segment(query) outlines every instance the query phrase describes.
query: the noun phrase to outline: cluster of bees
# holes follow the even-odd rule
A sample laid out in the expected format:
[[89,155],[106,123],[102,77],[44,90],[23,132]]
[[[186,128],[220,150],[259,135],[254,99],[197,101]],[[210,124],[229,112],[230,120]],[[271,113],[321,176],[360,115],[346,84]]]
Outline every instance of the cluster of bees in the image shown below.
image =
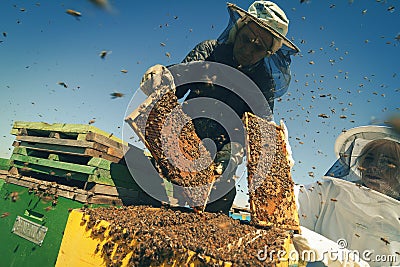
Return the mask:
[[[258,251],[267,247],[269,251],[282,249],[287,233],[279,228],[260,229],[243,222],[231,218],[223,214],[205,212],[201,214],[193,212],[167,208],[156,209],[148,206],[126,206],[119,208],[114,207],[91,209],[85,209],[83,219],[88,230],[92,230],[91,234],[93,238],[107,241],[102,245],[97,246],[94,253],[100,253],[109,266],[119,266],[125,258],[129,257],[129,265],[140,266],[160,265],[164,263],[171,264],[175,261],[176,265],[180,266],[194,262],[200,262],[206,265],[219,266],[229,261],[236,266],[258,266],[273,265],[278,262],[278,258],[267,259],[261,262],[257,257]],[[103,220],[107,221],[110,225],[106,228],[99,223]],[[188,250],[194,252],[194,256],[190,256]]]
[[152,155],[156,160],[156,164],[159,172],[164,177],[177,185],[182,186],[186,201],[191,207],[202,207],[206,203],[210,189],[214,180],[214,165],[210,154],[201,142],[197,135],[193,124],[188,116],[183,111],[173,91],[169,90],[160,95],[160,92],[155,92],[149,96],[151,102],[139,106],[137,114],[133,121],[140,133],[138,135],[143,137],[146,145]]
[[58,202],[57,183],[55,182],[51,182],[53,183],[49,183],[46,185],[44,184],[31,186],[28,190],[28,194],[33,194],[42,199],[42,201],[51,203],[51,206],[46,207],[47,211],[52,209],[52,207],[56,206]]
[[252,224],[253,223],[260,225],[268,225],[272,224],[287,229],[299,231],[299,224],[297,211],[294,194],[294,184],[290,174],[290,166],[285,145],[283,129],[274,123],[269,122],[251,114],[245,114],[246,139],[248,146],[247,150],[249,195]]

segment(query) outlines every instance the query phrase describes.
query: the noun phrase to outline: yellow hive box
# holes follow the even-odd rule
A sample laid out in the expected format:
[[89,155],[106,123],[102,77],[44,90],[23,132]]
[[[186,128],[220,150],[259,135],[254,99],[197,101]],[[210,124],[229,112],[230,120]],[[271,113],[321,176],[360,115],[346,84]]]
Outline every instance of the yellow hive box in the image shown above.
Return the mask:
[[[130,241],[123,239],[116,241],[112,247],[108,246],[110,238],[110,223],[104,220],[98,221],[89,228],[87,223],[90,223],[89,215],[80,210],[74,210],[70,213],[64,235],[56,263],[56,267],[77,266],[83,267],[90,266],[131,266],[130,259],[133,255],[133,251],[125,251],[124,257],[119,257],[119,259],[115,259],[115,255],[117,254],[118,246],[122,246],[129,242],[131,247],[137,246],[139,237]],[[226,262],[207,256],[198,257],[198,253],[185,248],[184,249],[173,253],[172,257],[157,266],[202,266],[212,264],[218,266],[224,266],[228,267],[234,265],[230,262]],[[280,262],[272,264],[275,266],[297,266],[297,262],[288,262],[288,252],[286,256],[281,258]],[[286,251],[294,250],[293,246],[289,233],[284,242],[283,246]],[[109,258],[104,257],[105,252],[109,254]],[[260,261],[260,266],[265,265]],[[100,231],[102,236],[93,238],[99,236]],[[237,263],[233,266],[240,266]],[[151,208],[153,211],[158,209]],[[264,231],[259,229],[255,231]],[[156,266],[150,264],[147,266]]]

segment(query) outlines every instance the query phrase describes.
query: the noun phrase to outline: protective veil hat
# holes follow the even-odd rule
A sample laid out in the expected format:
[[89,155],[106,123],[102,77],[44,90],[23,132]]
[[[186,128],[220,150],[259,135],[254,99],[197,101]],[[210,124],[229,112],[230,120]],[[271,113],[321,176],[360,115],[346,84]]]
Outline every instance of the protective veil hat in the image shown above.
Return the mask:
[[271,49],[273,53],[280,49],[283,43],[284,44],[296,52],[300,51],[298,47],[286,37],[288,30],[289,21],[284,12],[278,5],[270,1],[256,1],[248,8],[248,12],[238,7],[234,4],[228,3],[228,7],[239,14],[241,18],[238,22],[239,27],[250,21],[255,22],[256,24],[270,32],[270,33],[275,36],[273,46]]
[[[365,145],[371,141],[379,139],[386,139],[394,141],[400,143],[400,134],[392,129],[391,127],[374,125],[367,126],[362,126],[353,128],[346,131],[339,135],[335,143],[335,148],[334,146],[336,156],[339,157],[343,153],[348,150],[349,146],[356,140],[358,141],[354,144],[358,147],[353,148],[353,150],[361,151]],[[352,156],[358,156],[357,154]]]
[[325,176],[338,178],[349,181],[355,182],[360,180],[361,178],[357,160],[366,145],[375,140],[382,139],[394,141],[400,144],[400,134],[391,128],[386,126],[371,125],[369,126],[362,126],[350,129],[340,134],[336,140],[334,150],[338,159],[327,172]]

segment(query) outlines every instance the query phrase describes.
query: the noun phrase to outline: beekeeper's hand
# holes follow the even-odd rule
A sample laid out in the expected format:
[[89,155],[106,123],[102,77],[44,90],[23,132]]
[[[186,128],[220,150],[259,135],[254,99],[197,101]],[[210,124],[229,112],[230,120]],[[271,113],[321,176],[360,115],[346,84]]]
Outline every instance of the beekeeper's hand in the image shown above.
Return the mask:
[[175,88],[174,79],[171,73],[165,66],[158,64],[149,68],[145,73],[142,78],[140,85],[140,89],[148,96],[159,89],[164,86],[167,86],[175,92]]
[[221,150],[217,152],[215,161],[216,163],[216,168],[215,170],[216,174],[220,175],[224,172],[228,172],[226,173],[229,174],[236,170],[237,167],[243,162],[244,152],[243,146],[240,143],[236,142],[231,142],[225,145],[224,145],[222,149]]

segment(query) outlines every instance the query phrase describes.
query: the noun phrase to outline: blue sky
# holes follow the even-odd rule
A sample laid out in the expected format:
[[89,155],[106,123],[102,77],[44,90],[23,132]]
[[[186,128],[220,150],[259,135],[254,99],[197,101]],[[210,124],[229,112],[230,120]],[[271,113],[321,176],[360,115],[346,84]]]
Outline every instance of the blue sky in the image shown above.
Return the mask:
[[[94,126],[120,137],[126,109],[139,84],[141,77],[147,68],[155,64],[167,65],[180,62],[195,45],[203,40],[217,38],[226,26],[229,20],[225,1],[214,0],[194,1],[161,0],[147,1],[109,1],[110,9],[104,10],[85,0],[10,1],[2,0],[0,7],[0,157],[9,158],[15,137],[9,134],[14,121],[37,121],[87,124],[90,120],[95,119]],[[381,123],[391,115],[399,113],[400,86],[398,73],[399,49],[399,2],[394,0],[366,0],[304,1],[275,1],[282,7],[290,21],[288,37],[292,39],[302,51],[292,59],[292,81],[287,94],[277,101],[275,107],[275,120],[284,119],[289,131],[291,145],[296,163],[292,175],[296,183],[310,183],[320,178],[335,160],[333,149],[335,139],[343,129],[374,123]],[[67,8],[81,12],[82,16],[78,19],[66,13]],[[246,10],[252,1],[232,2]],[[111,99],[112,92],[120,92],[125,95],[121,98]],[[103,60],[99,55],[104,50],[109,52]],[[326,114],[330,118],[320,118],[318,114]],[[63,82],[69,86],[65,88],[58,82]],[[314,179],[309,173],[314,172]]]

